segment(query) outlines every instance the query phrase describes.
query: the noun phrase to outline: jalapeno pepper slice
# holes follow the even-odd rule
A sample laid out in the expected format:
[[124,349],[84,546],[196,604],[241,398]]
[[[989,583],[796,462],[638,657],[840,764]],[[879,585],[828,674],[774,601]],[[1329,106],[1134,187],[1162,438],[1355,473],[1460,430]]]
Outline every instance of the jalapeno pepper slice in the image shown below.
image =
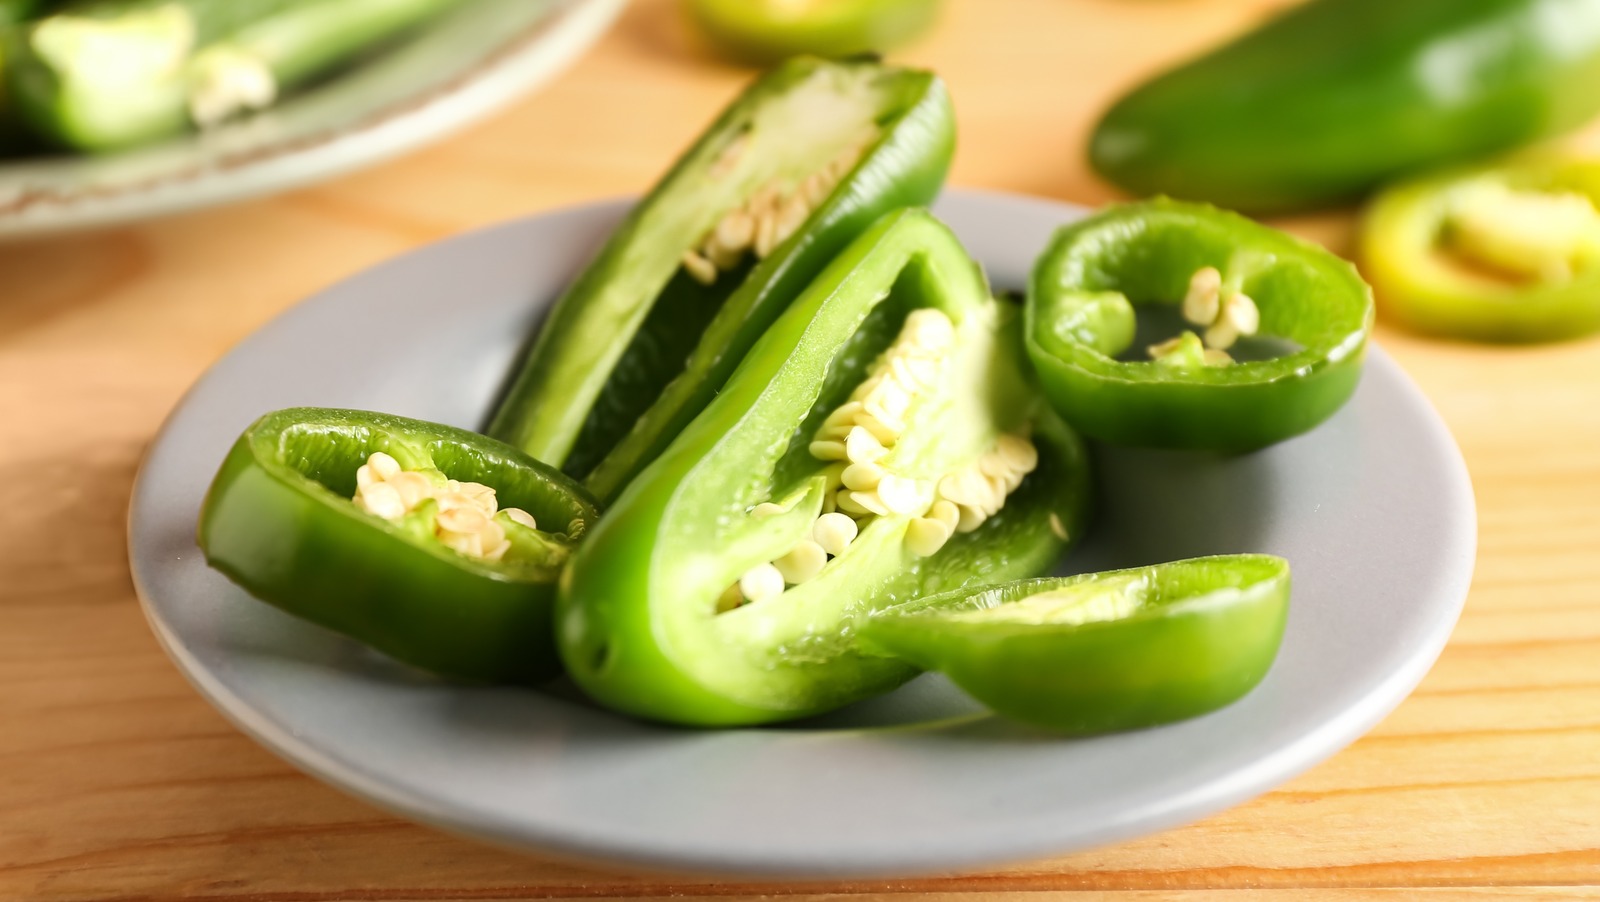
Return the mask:
[[734,59],[755,64],[771,64],[792,56],[807,54],[834,58],[889,50],[917,36],[931,24],[942,6],[941,0],[747,0],[689,0],[685,5],[690,17],[722,53]]
[[[1233,214],[1206,206],[1159,199],[1116,206],[1060,230],[1036,264],[1029,285],[1025,333],[1028,351],[1048,397],[1067,420],[1087,435],[1120,444],[1239,452],[1256,449],[1309,430],[1335,412],[1355,390],[1373,317],[1371,294],[1352,266],[1315,246]],[[1180,308],[1193,329],[1205,330],[1141,348],[1157,359],[1127,357],[1136,335],[1136,306],[1155,312]],[[1242,336],[1244,349],[1257,355],[1289,348],[1266,359],[1232,359]]]
[[534,681],[559,673],[551,626],[556,580],[574,545],[597,519],[596,507],[586,492],[552,469],[503,444],[465,431],[395,416],[348,410],[293,408],[266,415],[249,427],[233,446],[208,491],[200,516],[198,540],[209,564],[254,596],[297,616],[343,633],[404,662],[447,676],[480,681]]
[[1387,315],[1418,331],[1484,341],[1527,342],[1566,339],[1600,330],[1600,166],[1597,161],[1529,159],[1498,166],[1463,169],[1414,180],[1386,190],[1371,205],[1364,218],[1360,241],[1361,262]]
[[633,211],[552,310],[487,431],[582,480],[602,501],[611,499],[704,407],[759,336],[848,242],[889,209],[930,202],[942,183],[953,149],[952,113],[942,83],[929,73],[858,61],[834,63],[807,59],[791,61],[761,78],[736,100]]
[[899,661],[857,654],[853,629],[870,611],[919,594],[1041,572],[1084,530],[1088,471],[1081,441],[1048,411],[1023,366],[1014,307],[991,299],[981,272],[948,229],[921,210],[888,214],[841,254],[757,343],[719,395],[626,490],[571,560],[558,603],[558,639],[570,676],[593,697],[618,710],[660,720],[705,725],[759,723],[813,714],[892,687],[916,672]]
[[1230,705],[1253,689],[1268,672],[1280,646],[1288,611],[1291,575],[1286,560],[1266,555],[1229,555],[1069,577],[1027,580],[989,588],[951,592],[884,609],[861,624],[862,645],[940,673],[999,714],[1026,723],[1074,735],[1147,727],[1193,717]]

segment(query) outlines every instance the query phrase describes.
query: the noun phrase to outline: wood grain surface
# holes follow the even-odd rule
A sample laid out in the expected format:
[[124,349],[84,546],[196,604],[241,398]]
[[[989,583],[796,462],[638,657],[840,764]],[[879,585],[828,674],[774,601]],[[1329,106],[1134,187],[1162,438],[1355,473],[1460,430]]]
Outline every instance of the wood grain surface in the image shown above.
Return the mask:
[[[1460,440],[1475,483],[1481,519],[1481,551],[1472,593],[1450,646],[1414,697],[1357,744],[1276,792],[1195,825],[1097,851],[946,878],[791,886],[641,874],[548,861],[487,847],[393,818],[296,772],[239,734],[193,692],[159,650],[141,616],[126,570],[124,520],[131,482],[143,449],[185,388],[234,343],[307,294],[409,248],[483,224],[645,187],[749,74],[706,58],[667,0],[639,2],[597,49],[557,82],[485,125],[394,164],[291,195],[115,231],[0,246],[0,807],[0,900],[441,900],[871,894],[982,900],[1057,889],[1117,900],[1385,899],[1600,898],[1600,591],[1600,340],[1504,350],[1414,338],[1380,323],[1379,338],[1434,400]],[[962,140],[952,182],[1096,204],[1113,196],[1082,164],[1085,130],[1110,96],[1145,73],[1250,23],[1280,4],[1263,0],[955,0],[938,30],[902,55],[946,75],[958,106]],[[1348,211],[1292,220],[1290,228],[1345,249],[1352,220]]]

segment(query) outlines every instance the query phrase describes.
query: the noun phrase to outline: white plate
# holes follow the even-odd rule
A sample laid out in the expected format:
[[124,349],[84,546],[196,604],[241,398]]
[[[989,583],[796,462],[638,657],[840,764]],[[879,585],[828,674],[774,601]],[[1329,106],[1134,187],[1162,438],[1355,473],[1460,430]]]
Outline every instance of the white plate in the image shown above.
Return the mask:
[[[526,331],[626,208],[616,201],[537,216],[430,246],[357,276],[290,311],[233,350],[190,391],[152,447],[137,484],[131,514],[131,565],[152,626],[170,655],[206,697],[251,736],[306,771],[390,810],[453,830],[544,852],[677,869],[821,877],[942,871],[1084,848],[1187,822],[1260,793],[1328,756],[1370,728],[1417,684],[1443,646],[1466,594],[1476,546],[1472,491],[1457,448],[1433,409],[1390,359],[1375,348],[1353,402],[1317,431],[1258,453],[1233,458],[1097,448],[1102,510],[1088,544],[1065,562],[1061,572],[1134,565],[1212,553],[1255,551],[1285,555],[1296,572],[1291,615],[1280,657],[1263,684],[1242,702],[1204,718],[1162,728],[1082,740],[1051,738],[986,716],[940,678],[923,677],[895,693],[809,722],[777,728],[693,732],[642,724],[590,707],[570,691],[464,688],[434,681],[252,599],[205,566],[192,537],[206,483],[237,434],[262,412],[297,404],[369,408],[470,427],[480,423]],[[1082,214],[1077,207],[1021,198],[956,192],[936,206],[1001,287],[1018,286],[1054,228]]]
[[473,0],[370,62],[254,116],[157,145],[98,156],[66,156],[0,163],[0,239],[104,226],[263,195],[322,180],[399,155],[438,140],[493,113],[565,67],[602,34],[627,0]]

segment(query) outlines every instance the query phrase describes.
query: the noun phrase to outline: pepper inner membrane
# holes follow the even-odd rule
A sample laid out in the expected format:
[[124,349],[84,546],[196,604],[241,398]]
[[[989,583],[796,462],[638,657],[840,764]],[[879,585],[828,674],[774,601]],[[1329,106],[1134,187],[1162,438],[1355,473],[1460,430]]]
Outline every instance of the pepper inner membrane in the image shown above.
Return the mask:
[[994,303],[969,312],[960,326],[940,309],[926,307],[906,310],[894,304],[892,298],[879,304],[835,361],[821,398],[806,418],[775,471],[774,486],[796,486],[752,507],[747,515],[756,520],[788,515],[802,505],[810,516],[799,537],[780,554],[747,570],[725,588],[716,605],[723,612],[781,596],[791,587],[809,583],[849,553],[857,538],[871,531],[898,530],[894,544],[918,559],[935,555],[954,534],[973,532],[1004,506],[1006,499],[1039,464],[1025,421],[1008,431],[984,427],[984,419],[970,408],[974,393],[962,389],[985,381],[980,372],[999,349],[995,317],[1011,311]]
[[682,373],[703,332],[756,265],[802,228],[850,174],[882,134],[878,119],[891,100],[878,72],[823,67],[788,90],[755,106],[745,122],[729,130],[727,139],[694,162],[702,174],[699,178],[681,178],[684,198],[662,198],[662,205],[678,207],[680,222],[660,222],[661,233],[677,247],[675,266],[644,320],[612,370],[595,404],[591,408],[562,469],[574,478],[585,479],[661,395],[670,380]]
[[1478,178],[1455,188],[1447,195],[1438,237],[1438,251],[1450,261],[1482,277],[1520,284],[1561,284],[1592,268],[1600,256],[1600,212],[1587,194],[1554,186],[1538,188],[1516,187],[1499,180]]

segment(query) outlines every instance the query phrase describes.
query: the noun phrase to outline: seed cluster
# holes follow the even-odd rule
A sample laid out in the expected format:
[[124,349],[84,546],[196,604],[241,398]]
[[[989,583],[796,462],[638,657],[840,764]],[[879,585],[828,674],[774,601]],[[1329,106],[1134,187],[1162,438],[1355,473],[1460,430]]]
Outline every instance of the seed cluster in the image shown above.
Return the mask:
[[[815,458],[829,462],[822,514],[813,524],[812,534],[779,559],[753,567],[723,593],[719,611],[781,595],[787,585],[797,585],[818,576],[830,558],[843,553],[867,520],[877,516],[907,516],[906,547],[919,557],[936,554],[956,532],[971,532],[1002,508],[1007,497],[1038,464],[1038,452],[1026,435],[1005,434],[975,461],[931,481],[893,472],[882,462],[908,427],[905,419],[916,398],[937,389],[956,342],[955,326],[944,312],[926,308],[909,314],[897,339],[874,364],[869,375],[848,400],[827,417],[808,449]],[[760,518],[785,511],[784,507],[768,502],[756,506],[750,513]]]
[[504,529],[508,521],[530,529],[537,528],[534,516],[519,508],[498,509],[495,488],[476,482],[462,482],[419,471],[406,471],[391,455],[377,451],[356,471],[357,487],[353,500],[359,509],[389,521],[397,521],[416,512],[427,501],[433,501],[431,524],[435,537],[444,545],[466,556],[496,561],[504,557],[511,544]]
[[[733,268],[750,252],[763,259],[804,224],[813,210],[827,198],[842,179],[852,170],[875,135],[871,133],[851,143],[824,166],[796,185],[785,179],[771,179],[753,194],[746,203],[727,212],[714,228],[704,236],[695,248],[685,251],[681,260],[685,270],[701,284],[712,285],[720,273]],[[748,136],[740,135],[711,166],[710,174],[715,177],[730,170],[748,144]]]
[[[1205,267],[1193,273],[1181,308],[1182,316],[1189,323],[1204,328],[1203,363],[1208,366],[1222,366],[1233,362],[1226,350],[1234,345],[1240,337],[1257,334],[1260,324],[1259,310],[1253,300],[1238,290],[1224,293],[1221,273],[1215,267]],[[1183,335],[1148,347],[1151,358],[1162,359],[1188,347]]]

